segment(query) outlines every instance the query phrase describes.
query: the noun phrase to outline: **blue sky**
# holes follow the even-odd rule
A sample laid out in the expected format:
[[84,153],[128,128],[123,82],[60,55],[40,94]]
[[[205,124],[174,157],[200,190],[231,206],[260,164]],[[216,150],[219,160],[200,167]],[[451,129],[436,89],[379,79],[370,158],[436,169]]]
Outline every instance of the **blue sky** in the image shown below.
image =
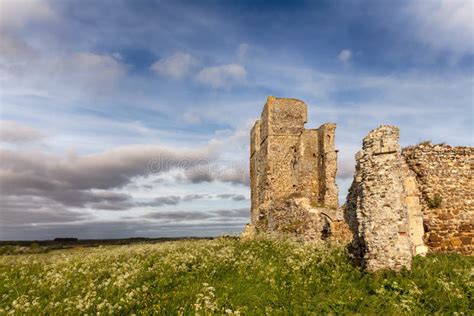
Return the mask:
[[184,1],[26,1],[0,0],[0,113],[1,117],[0,172],[0,239],[47,239],[65,235],[83,238],[149,237],[194,235],[199,236],[239,232],[249,219],[248,154],[248,129],[259,116],[268,95],[299,98],[309,106],[309,127],[316,127],[325,122],[337,122],[336,141],[339,152],[338,181],[342,203],[352,179],[354,155],[366,133],[383,123],[400,126],[402,146],[428,140],[458,145],[473,145],[474,2],[470,1]]

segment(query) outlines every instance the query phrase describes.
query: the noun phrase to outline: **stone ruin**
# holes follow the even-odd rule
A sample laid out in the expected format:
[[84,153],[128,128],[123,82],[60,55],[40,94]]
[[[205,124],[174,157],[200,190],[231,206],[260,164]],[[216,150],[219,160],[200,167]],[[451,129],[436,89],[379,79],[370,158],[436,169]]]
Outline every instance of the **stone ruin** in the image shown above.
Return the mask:
[[264,107],[261,117],[252,128],[250,153],[251,209],[251,224],[247,225],[244,236],[251,236],[257,232],[290,234],[306,240],[320,240],[333,239],[347,244],[357,263],[372,271],[384,268],[399,270],[404,267],[410,270],[412,257],[416,255],[424,255],[430,251],[453,251],[472,256],[474,240],[474,200],[472,170],[474,158],[474,147],[455,147],[424,143],[401,150],[399,143],[399,129],[385,124],[372,131],[364,138],[362,150],[356,154],[356,169],[346,202],[341,208],[338,204],[338,189],[336,184],[337,154],[335,147],[335,123],[325,123],[317,129],[305,129],[304,125],[307,121],[307,106],[301,100],[269,97]]
[[425,254],[429,251],[453,251],[472,256],[474,240],[474,198],[472,170],[474,159],[474,147],[453,147],[446,145],[435,145],[424,143],[401,150],[399,143],[399,132],[398,127],[383,125],[369,133],[363,140],[363,149],[356,154],[356,168],[354,180],[349,191],[345,208],[345,219],[354,235],[350,247],[359,263],[372,271],[384,268],[398,270],[403,267],[410,268],[412,256]]
[[334,230],[342,219],[342,214],[338,207],[338,189],[336,183],[336,174],[337,152],[335,148],[335,124],[331,123],[324,124],[317,129],[305,129],[304,126],[307,121],[307,106],[301,100],[269,97],[264,107],[260,120],[257,120],[251,131],[250,160],[251,206],[251,223],[256,230],[266,232],[280,232],[294,234],[308,240],[325,238]]
[[416,182],[419,192],[423,216],[424,234],[423,239],[428,248],[434,251],[453,251],[467,255],[472,255],[474,250],[474,180],[473,176],[474,162],[474,148],[462,146],[454,147],[443,144],[434,145],[428,142],[403,149],[402,155],[408,166],[416,176]]
[[356,168],[354,180],[349,190],[345,211],[346,220],[353,234],[353,238],[351,246],[358,262],[370,270],[376,270],[380,268],[390,268],[398,271],[401,267],[410,267],[413,254],[425,254],[427,249],[423,242],[423,221],[415,174],[409,169],[402,157],[399,142],[399,131],[396,127],[384,125],[370,132],[363,140],[363,149],[356,154]]

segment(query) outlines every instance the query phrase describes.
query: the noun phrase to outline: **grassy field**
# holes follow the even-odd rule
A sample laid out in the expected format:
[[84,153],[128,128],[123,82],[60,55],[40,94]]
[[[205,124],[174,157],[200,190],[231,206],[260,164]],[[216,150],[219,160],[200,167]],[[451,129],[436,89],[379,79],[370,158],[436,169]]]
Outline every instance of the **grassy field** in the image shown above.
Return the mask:
[[220,238],[215,240],[176,241],[163,243],[102,246],[91,248],[80,247],[43,253],[0,256],[0,314],[62,315],[105,314],[168,314],[200,315],[219,314],[244,315],[359,314],[363,315],[440,314],[474,315],[474,258],[448,254],[440,254],[414,260],[413,270],[399,273],[383,272],[373,275],[367,274],[351,265],[344,250],[340,247],[298,243],[287,240],[262,239],[251,241],[240,241],[235,238]]

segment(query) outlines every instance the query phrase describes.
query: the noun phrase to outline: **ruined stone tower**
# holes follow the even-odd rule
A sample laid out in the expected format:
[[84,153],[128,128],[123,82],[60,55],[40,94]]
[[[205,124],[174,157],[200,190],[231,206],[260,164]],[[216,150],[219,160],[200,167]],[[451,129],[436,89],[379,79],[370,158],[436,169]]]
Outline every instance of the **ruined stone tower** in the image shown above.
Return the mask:
[[338,190],[335,179],[337,154],[334,141],[336,124],[328,123],[316,129],[305,129],[304,125],[307,121],[307,105],[298,99],[277,98],[269,96],[265,105],[260,120],[257,120],[251,131],[250,164],[251,198],[251,221],[256,228],[265,231],[273,231],[296,232],[300,234],[311,231],[311,238],[318,238],[325,226],[320,219],[321,209],[328,208],[334,210],[338,209]]

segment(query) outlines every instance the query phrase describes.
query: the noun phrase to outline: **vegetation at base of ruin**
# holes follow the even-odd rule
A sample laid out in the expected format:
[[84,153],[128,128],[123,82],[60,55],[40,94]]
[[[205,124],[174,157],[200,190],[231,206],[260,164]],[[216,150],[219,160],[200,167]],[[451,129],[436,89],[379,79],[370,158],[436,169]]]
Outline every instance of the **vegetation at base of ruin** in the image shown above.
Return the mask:
[[441,206],[442,202],[442,198],[440,194],[439,193],[435,193],[437,194],[434,194],[433,198],[431,198],[428,196],[425,197],[425,198],[428,208],[433,209],[439,208]]
[[151,244],[145,243],[53,250],[47,253],[0,256],[0,314],[58,315],[109,314],[157,314],[210,315],[214,314],[247,315],[355,314],[370,315],[387,314],[391,315],[410,314],[472,314],[474,310],[474,258],[451,254],[440,254],[414,258],[412,271],[393,272],[385,271],[374,274],[364,272],[350,263],[343,247],[335,245],[300,243],[287,239],[260,238],[244,241],[237,238],[220,238],[213,240],[175,241]]
[[294,218],[293,221],[291,221],[282,226],[279,230],[284,233],[289,234],[297,233],[299,228],[303,227],[305,222],[304,221],[300,219]]

